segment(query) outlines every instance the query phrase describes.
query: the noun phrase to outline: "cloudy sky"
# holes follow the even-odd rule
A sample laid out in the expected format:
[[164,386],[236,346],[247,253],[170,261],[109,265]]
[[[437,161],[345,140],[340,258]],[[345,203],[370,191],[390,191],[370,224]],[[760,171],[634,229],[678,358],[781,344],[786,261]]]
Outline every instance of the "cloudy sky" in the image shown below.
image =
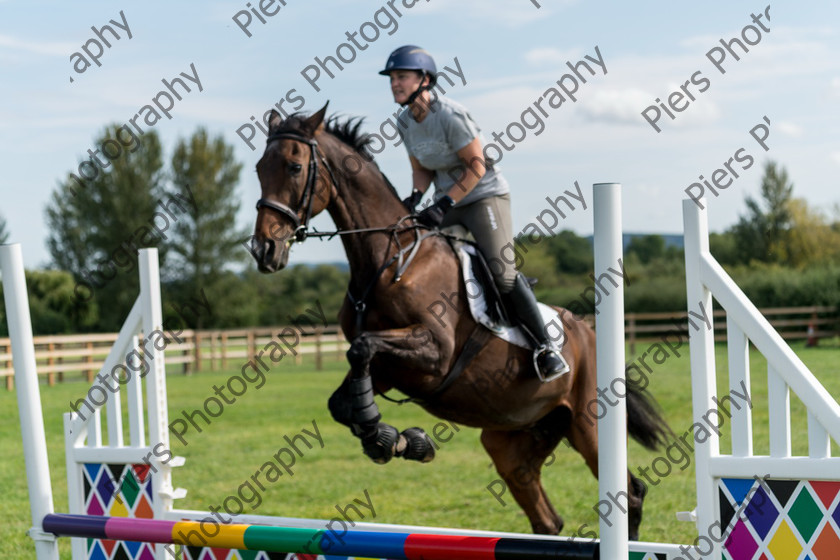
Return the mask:
[[[252,150],[236,131],[286,96],[285,106],[313,112],[329,100],[331,111],[366,117],[366,130],[373,131],[395,111],[386,78],[377,75],[391,50],[403,44],[420,44],[434,55],[440,66],[460,64],[466,81],[447,88],[447,95],[467,106],[489,141],[494,134],[526,136],[504,153],[501,167],[513,190],[514,228],[519,232],[546,207],[546,196],[557,197],[578,181],[590,203],[592,182],[623,182],[625,230],[633,232],[674,233],[681,231],[681,203],[687,187],[702,175],[707,178],[743,148],[755,164],[731,163],[740,176],[710,204],[711,227],[719,232],[733,224],[744,208],[744,197],[758,192],[762,164],[770,158],[787,168],[798,196],[829,213],[840,197],[835,185],[840,166],[840,37],[840,3],[654,2],[588,2],[569,0],[436,0],[326,1],[152,2],[49,2],[0,0],[0,162],[0,210],[14,241],[23,243],[27,267],[47,266],[45,206],[58,181],[76,171],[106,123],[126,124],[140,112],[136,125],[159,132],[168,158],[175,142],[202,125],[232,144],[245,167],[238,189],[230,194],[242,202],[238,225],[252,227],[259,187],[254,170],[263,142],[258,132]],[[606,68],[579,85],[575,100],[551,108],[548,90],[571,71],[566,63],[597,57],[596,46]],[[201,82],[202,92],[190,80],[167,117],[149,126],[143,109],[164,89],[163,81],[194,72]],[[378,163],[402,193],[410,189],[410,172],[404,147],[389,144],[378,157]],[[340,243],[313,240],[293,251],[292,262],[344,260]],[[301,72],[337,51],[349,61],[332,79],[323,71],[313,86]],[[587,235],[593,230],[590,204],[569,213],[560,226]],[[679,106],[672,120],[662,108],[658,134],[642,115],[657,99]],[[544,129],[519,127],[525,110],[539,102],[544,111]],[[765,117],[770,121],[766,152],[749,133]],[[120,37],[102,31],[111,44],[98,52],[94,30],[108,24]],[[736,37],[750,49],[746,54],[733,42],[731,54],[720,43]],[[319,230],[333,227],[327,215],[314,221]],[[671,96],[685,84],[692,97]],[[261,5],[274,16],[254,15]],[[110,19],[129,27],[131,37]]]

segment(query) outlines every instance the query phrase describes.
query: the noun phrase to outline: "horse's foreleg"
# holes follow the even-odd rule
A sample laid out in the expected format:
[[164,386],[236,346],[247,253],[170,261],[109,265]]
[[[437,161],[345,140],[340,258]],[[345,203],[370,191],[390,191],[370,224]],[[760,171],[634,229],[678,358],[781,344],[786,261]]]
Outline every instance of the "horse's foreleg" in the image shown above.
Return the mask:
[[351,369],[346,379],[329,400],[329,408],[335,420],[350,427],[353,434],[361,439],[364,453],[377,463],[385,463],[395,456],[423,462],[431,461],[434,457],[434,446],[429,438],[421,428],[410,428],[401,433],[394,427],[381,421],[381,415],[374,399],[373,383],[370,374],[370,363],[377,354],[386,354],[400,361],[417,364],[435,364],[441,361],[437,345],[430,343],[430,337],[421,336],[424,327],[414,326],[401,329],[363,333],[353,340],[347,354]]
[[540,474],[543,463],[554,448],[530,431],[523,430],[508,432],[482,430],[481,441],[511,493],[530,521],[534,533],[556,535],[562,530],[564,523],[551,504],[541,483]]
[[338,422],[348,426],[353,434],[361,440],[365,454],[378,463],[384,463],[390,460],[398,451],[399,433],[396,428],[380,421],[381,415],[374,399],[372,380],[369,375],[359,378],[354,377],[352,369],[340,387],[333,393],[328,402],[329,409],[334,419]]

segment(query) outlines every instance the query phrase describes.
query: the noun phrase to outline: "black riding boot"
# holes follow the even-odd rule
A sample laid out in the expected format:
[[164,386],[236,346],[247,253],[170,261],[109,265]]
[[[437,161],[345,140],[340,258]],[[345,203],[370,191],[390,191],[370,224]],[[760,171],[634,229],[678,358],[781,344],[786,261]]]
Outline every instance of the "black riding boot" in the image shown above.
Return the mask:
[[535,344],[534,361],[538,376],[542,382],[549,382],[569,371],[569,367],[560,352],[555,349],[546,332],[545,325],[534,294],[525,277],[518,272],[513,289],[506,296],[509,315],[516,318]]

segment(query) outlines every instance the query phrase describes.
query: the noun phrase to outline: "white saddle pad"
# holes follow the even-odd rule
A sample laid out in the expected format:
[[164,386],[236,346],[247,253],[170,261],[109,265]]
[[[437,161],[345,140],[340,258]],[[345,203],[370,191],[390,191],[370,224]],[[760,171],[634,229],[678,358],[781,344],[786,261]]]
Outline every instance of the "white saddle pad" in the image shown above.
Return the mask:
[[[474,320],[488,328],[494,335],[508,342],[527,349],[534,349],[530,340],[520,327],[513,327],[507,324],[495,321],[488,315],[488,308],[484,293],[474,273],[470,255],[475,253],[476,249],[473,245],[463,243],[459,248],[459,256],[466,285],[467,297],[471,314]],[[552,340],[556,350],[560,350],[565,339],[561,318],[556,310],[542,303],[538,303],[544,322],[547,326],[547,331]]]

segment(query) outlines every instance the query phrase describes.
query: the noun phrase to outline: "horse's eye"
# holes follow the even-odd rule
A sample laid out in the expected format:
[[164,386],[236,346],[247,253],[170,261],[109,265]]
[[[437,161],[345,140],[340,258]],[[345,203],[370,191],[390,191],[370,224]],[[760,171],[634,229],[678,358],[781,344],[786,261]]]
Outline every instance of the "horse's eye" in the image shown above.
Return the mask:
[[288,170],[291,175],[295,175],[299,174],[302,168],[301,164],[297,163],[289,163],[288,168]]

